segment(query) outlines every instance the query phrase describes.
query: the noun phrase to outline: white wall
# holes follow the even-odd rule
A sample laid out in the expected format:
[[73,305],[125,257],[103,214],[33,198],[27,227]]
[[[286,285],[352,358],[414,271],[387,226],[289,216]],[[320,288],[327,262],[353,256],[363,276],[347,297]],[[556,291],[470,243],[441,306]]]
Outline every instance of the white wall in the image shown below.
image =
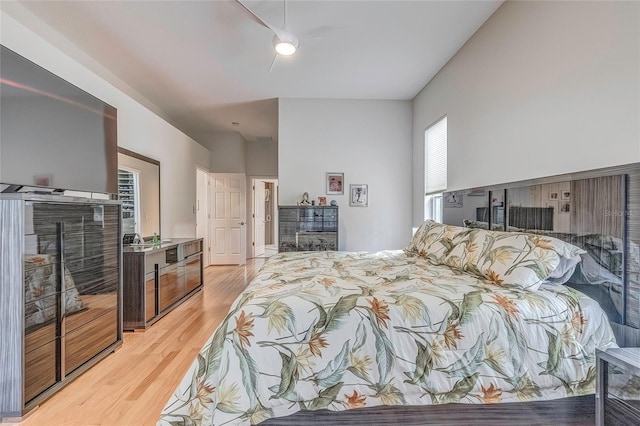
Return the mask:
[[247,259],[253,255],[252,244],[252,235],[253,219],[251,215],[253,197],[251,177],[271,178],[278,179],[278,141],[266,142],[246,141],[239,132],[209,132],[200,142],[210,150],[210,172],[215,173],[244,173],[246,177],[246,189],[247,227],[246,237]]
[[[247,141],[246,145],[247,147],[245,160],[247,179],[247,205],[247,230],[246,234],[247,240],[247,258],[253,257],[253,231],[255,224],[252,215],[252,209],[254,205],[254,192],[252,188],[253,178],[274,179],[278,179],[278,141],[273,141],[269,142]],[[272,222],[267,224],[270,227],[276,227],[276,235],[277,233],[277,211],[276,214],[271,216]],[[277,197],[278,191],[274,194],[276,198],[273,205],[277,206]]]
[[209,149],[210,153],[209,170],[213,173],[246,173],[246,161],[247,143],[242,137],[239,132],[211,132],[200,142]]
[[443,115],[448,115],[448,190],[454,190],[585,170],[640,161],[640,2],[557,2],[519,1],[504,3],[487,22],[414,99],[413,126],[413,224],[417,225],[423,221],[424,177],[424,129]]
[[[296,205],[306,190],[314,200],[326,194],[326,172],[345,172],[345,195],[327,196],[327,200],[335,199],[339,206],[339,249],[348,251],[394,249],[404,248],[411,237],[411,101],[344,100],[279,99],[279,132],[278,163],[281,205]],[[349,207],[348,194],[349,184],[369,184],[369,207]]]
[[[0,10],[0,19],[2,23],[0,34],[0,43],[66,80],[106,102],[118,109],[118,145],[161,162],[161,224],[163,237],[195,237],[195,219],[194,208],[196,197],[196,164],[209,169],[209,151],[194,141],[78,62],[67,55],[5,12]],[[36,20],[32,20],[28,25],[37,25]]]
[[253,141],[247,141],[246,160],[246,171],[248,176],[256,176],[267,177],[265,176],[277,177],[278,173],[278,141],[265,142]]

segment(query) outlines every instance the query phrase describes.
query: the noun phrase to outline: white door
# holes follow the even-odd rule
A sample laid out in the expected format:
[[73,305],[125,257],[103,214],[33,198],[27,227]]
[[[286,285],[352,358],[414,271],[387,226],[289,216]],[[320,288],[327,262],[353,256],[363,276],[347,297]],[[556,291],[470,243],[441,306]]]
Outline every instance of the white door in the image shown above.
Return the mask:
[[254,246],[253,256],[257,257],[265,255],[265,226],[266,222],[265,217],[265,197],[266,193],[265,188],[265,182],[261,180],[254,180],[253,186],[254,190],[254,202],[253,200],[254,208],[254,230],[253,234],[254,238],[253,242]]
[[211,264],[217,265],[226,264],[246,264],[246,192],[245,187],[246,175],[236,173],[211,173],[211,199],[212,203],[211,210],[212,214],[211,223]]
[[196,238],[203,238],[203,267],[206,267],[210,265],[209,225],[209,219],[210,219],[208,198],[209,188],[209,175],[207,171],[197,168],[197,192],[196,215]]

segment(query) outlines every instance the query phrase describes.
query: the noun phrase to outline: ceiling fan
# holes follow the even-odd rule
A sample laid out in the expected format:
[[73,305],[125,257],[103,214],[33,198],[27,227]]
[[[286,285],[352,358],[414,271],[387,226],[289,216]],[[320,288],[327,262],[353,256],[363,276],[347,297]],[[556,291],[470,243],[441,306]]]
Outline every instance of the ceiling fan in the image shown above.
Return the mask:
[[273,40],[273,45],[276,51],[272,62],[268,70],[270,72],[279,56],[288,57],[292,56],[297,51],[300,44],[301,38],[304,44],[313,40],[323,39],[345,29],[344,27],[331,25],[325,25],[314,28],[305,32],[300,38],[295,34],[287,30],[287,0],[283,0],[283,26],[279,27],[267,22],[250,9],[240,0],[235,0],[235,3],[240,6],[247,16],[255,22],[264,27],[269,29],[274,35]]
[[287,13],[286,0],[283,3],[284,12],[283,27],[281,28],[266,22],[265,20],[260,17],[239,0],[235,1],[248,13],[252,20],[260,25],[265,27],[272,31],[274,35],[273,42],[274,47],[277,53],[284,56],[289,56],[295,53],[299,45],[299,40],[294,34],[286,30],[287,18]]
[[[298,49],[300,42],[297,36],[287,30],[287,1],[283,0],[283,22],[282,27],[278,27],[264,20],[239,0],[235,0],[253,21],[260,25],[269,29],[273,34],[273,46],[276,50],[276,54],[274,57],[269,70],[270,71],[274,64],[278,55],[285,56],[292,56]],[[322,34],[316,34],[316,38]]]

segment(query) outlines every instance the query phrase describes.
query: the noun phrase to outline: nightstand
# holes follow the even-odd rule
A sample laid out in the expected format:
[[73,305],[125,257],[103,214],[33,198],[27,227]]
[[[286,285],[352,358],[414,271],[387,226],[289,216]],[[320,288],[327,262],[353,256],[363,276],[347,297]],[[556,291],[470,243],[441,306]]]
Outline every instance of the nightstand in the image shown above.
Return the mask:
[[596,401],[596,426],[615,425],[631,425],[635,426],[640,424],[640,348],[613,348],[605,351],[597,351],[597,378]]

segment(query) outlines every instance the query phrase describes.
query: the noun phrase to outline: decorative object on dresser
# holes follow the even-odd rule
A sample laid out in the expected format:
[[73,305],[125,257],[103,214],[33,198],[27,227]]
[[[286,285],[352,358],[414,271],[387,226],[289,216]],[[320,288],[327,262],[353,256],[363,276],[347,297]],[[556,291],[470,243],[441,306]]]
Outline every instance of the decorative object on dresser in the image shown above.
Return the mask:
[[123,279],[124,329],[128,331],[133,330],[144,330],[161,318],[202,288],[203,282],[202,247],[203,239],[173,239],[160,243],[148,243],[126,246],[123,250]]
[[279,206],[279,252],[297,251],[338,250],[338,206],[313,206],[309,207],[299,206]]
[[119,201],[23,193],[0,194],[0,259],[1,263],[0,286],[0,322],[2,326],[2,338],[0,354],[0,419],[19,418],[122,344],[121,281],[121,252],[120,248],[121,206]]
[[308,192],[304,192],[302,197],[302,201],[298,204],[304,206],[308,206],[312,204],[310,203],[309,198],[309,194]]
[[628,426],[640,424],[640,348],[613,348],[605,351],[597,351],[596,426],[602,426],[609,425]]

